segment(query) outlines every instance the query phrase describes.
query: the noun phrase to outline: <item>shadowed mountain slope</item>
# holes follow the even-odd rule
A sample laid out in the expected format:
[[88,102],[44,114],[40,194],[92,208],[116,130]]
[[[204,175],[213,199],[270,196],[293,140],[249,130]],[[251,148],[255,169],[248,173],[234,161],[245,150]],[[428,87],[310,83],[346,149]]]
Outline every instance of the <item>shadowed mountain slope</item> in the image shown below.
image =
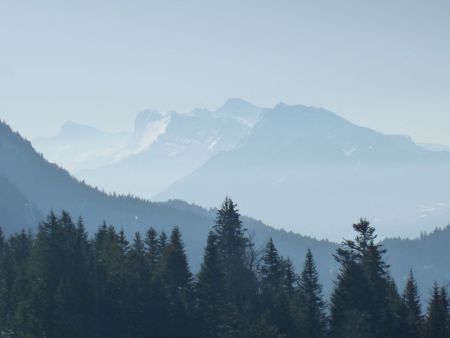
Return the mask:
[[[178,225],[182,231],[191,265],[196,271],[202,258],[207,234],[214,222],[215,210],[203,208],[177,200],[155,203],[127,196],[109,195],[78,181],[61,168],[48,162],[32,148],[31,144],[13,131],[4,123],[0,122],[0,222],[6,234],[15,232],[22,228],[35,228],[38,222],[51,210],[58,212],[63,209],[68,211],[75,217],[82,216],[91,235],[104,220],[124,229],[129,238],[136,231],[144,232],[150,225],[161,231],[169,231],[174,225]],[[416,271],[417,278],[424,293],[428,292],[434,280],[443,281],[448,279],[450,272],[447,262],[450,255],[450,250],[447,244],[450,240],[450,231],[448,227],[416,240],[391,239],[384,242],[389,250],[388,259],[392,266],[392,274],[402,288],[404,278],[411,267]],[[244,216],[243,221],[248,230],[249,235],[260,249],[271,236],[281,254],[292,259],[297,268],[301,267],[307,248],[311,248],[316,259],[323,284],[326,292],[330,291],[336,270],[336,265],[332,257],[337,245],[328,241],[322,241],[290,232],[274,229],[257,220]]]
[[337,240],[350,235],[348,224],[362,216],[372,220],[383,237],[399,235],[416,238],[422,230],[432,231],[436,225],[446,225],[450,217],[450,152],[430,152],[412,142],[407,136],[387,135],[355,125],[331,112],[317,108],[279,104],[272,109],[264,110],[260,119],[247,138],[231,151],[219,153],[192,174],[178,181],[157,197],[161,199],[178,198],[207,206],[217,205],[224,193],[233,196],[239,203],[244,214],[258,215],[265,223],[277,225],[313,236]]

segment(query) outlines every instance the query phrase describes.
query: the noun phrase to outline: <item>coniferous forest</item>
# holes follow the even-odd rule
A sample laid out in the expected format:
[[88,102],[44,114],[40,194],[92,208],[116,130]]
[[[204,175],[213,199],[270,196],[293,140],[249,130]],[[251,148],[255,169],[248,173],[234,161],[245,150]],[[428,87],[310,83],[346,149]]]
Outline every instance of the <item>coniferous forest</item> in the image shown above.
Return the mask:
[[60,215],[50,214],[45,222],[41,223],[36,234],[24,231],[6,238],[0,234],[0,337],[97,338],[130,337],[181,338],[290,337],[320,338],[325,337],[354,338],[439,338],[450,337],[449,300],[446,287],[436,284],[430,292],[428,304],[422,304],[412,270],[404,285],[395,285],[384,258],[385,250],[378,244],[374,228],[364,219],[353,225],[355,233],[354,239],[344,241],[334,255],[340,267],[330,299],[324,297],[312,252],[308,251],[301,271],[296,272],[290,260],[280,256],[271,239],[262,250],[255,247],[242,224],[236,205],[228,197],[217,212],[216,221],[208,237],[200,270],[195,276],[190,270],[180,231],[176,226],[170,234],[158,233],[151,228],[145,233],[138,233],[130,240],[112,226],[104,223],[91,238],[85,230],[82,219],[75,221],[65,211]]

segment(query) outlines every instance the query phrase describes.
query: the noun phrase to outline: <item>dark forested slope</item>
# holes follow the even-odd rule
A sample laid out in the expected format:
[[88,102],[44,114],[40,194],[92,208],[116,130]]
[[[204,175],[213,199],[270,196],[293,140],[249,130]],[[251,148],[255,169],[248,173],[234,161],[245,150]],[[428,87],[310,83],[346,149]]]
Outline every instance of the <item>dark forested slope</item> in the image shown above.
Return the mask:
[[[30,143],[4,123],[0,123],[0,177],[7,178],[9,188],[20,193],[23,198],[18,207],[27,203],[33,205],[38,215],[35,219],[25,218],[23,212],[11,213],[12,208],[3,202],[0,205],[0,221],[7,235],[17,230],[22,222],[23,227],[35,227],[40,219],[51,210],[58,212],[66,210],[75,217],[82,216],[88,230],[92,234],[105,221],[119,227],[123,227],[127,236],[132,236],[135,232],[152,226],[159,231],[171,229],[174,225],[178,225],[183,233],[191,263],[195,269],[199,265],[208,233],[212,225],[215,214],[213,210],[208,210],[179,201],[160,202],[156,203],[128,196],[110,195],[77,180],[62,168],[50,163],[34,150]],[[282,248],[281,253],[297,254],[300,263],[308,247],[317,248],[316,257],[327,261],[321,273],[325,274],[329,270],[328,266],[332,263],[331,253],[334,249],[334,244],[284,232],[267,226],[258,221],[244,217],[244,222],[255,239],[257,247],[262,245],[271,235]]]
[[[158,203],[146,201],[128,196],[109,195],[78,181],[61,168],[48,162],[32,148],[31,144],[4,123],[0,123],[0,224],[6,234],[11,234],[21,228],[35,228],[38,222],[51,210],[58,212],[64,209],[75,217],[82,216],[91,236],[104,221],[124,229],[127,236],[131,236],[137,231],[143,231],[152,225],[157,231],[168,231],[177,224],[183,234],[191,265],[195,271],[199,266],[207,236],[215,218],[215,211],[206,209],[177,200]],[[406,278],[411,267],[415,270],[421,290],[428,291],[432,286],[434,280],[442,282],[449,278],[450,270],[445,258],[449,256],[450,229],[446,228],[414,240],[389,239],[385,241],[385,245],[389,250],[388,261],[393,264],[392,275],[400,284]],[[308,247],[312,249],[316,258],[319,272],[324,282],[325,291],[330,291],[332,277],[338,272],[332,254],[336,248],[336,244],[281,230],[277,230],[249,217],[242,217],[243,221],[258,250],[272,237],[282,255],[290,257],[296,266],[301,266]]]

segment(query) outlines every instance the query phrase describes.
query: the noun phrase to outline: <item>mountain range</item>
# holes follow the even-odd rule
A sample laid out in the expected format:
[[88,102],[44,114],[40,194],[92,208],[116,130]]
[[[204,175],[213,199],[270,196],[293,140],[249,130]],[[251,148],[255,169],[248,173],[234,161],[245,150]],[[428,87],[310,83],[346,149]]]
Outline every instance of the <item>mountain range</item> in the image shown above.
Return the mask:
[[382,236],[418,236],[423,230],[431,230],[437,225],[446,225],[450,217],[450,152],[431,152],[416,144],[407,136],[385,134],[356,125],[327,110],[299,105],[292,106],[280,104],[273,108],[263,110],[261,117],[248,136],[236,147],[230,151],[217,154],[192,174],[181,179],[156,197],[160,199],[179,198],[208,206],[217,204],[224,192],[239,199],[242,210],[247,214],[257,215],[265,222],[315,236],[337,240],[348,235],[346,225],[362,215],[374,221]]
[[[24,139],[4,123],[0,122],[0,195],[0,223],[5,233],[10,234],[25,228],[35,229],[40,221],[52,210],[59,212],[64,209],[68,211],[75,217],[82,216],[91,236],[103,221],[123,228],[129,238],[137,231],[145,231],[151,225],[159,231],[169,231],[175,225],[179,226],[183,234],[191,266],[197,270],[201,261],[207,234],[214,222],[215,210],[204,208],[178,200],[173,200],[166,202],[152,202],[130,196],[105,193],[78,180],[60,167],[50,163],[40,154],[34,150],[30,142]],[[427,295],[434,280],[443,282],[450,278],[450,269],[447,263],[450,256],[450,248],[448,244],[450,237],[450,226],[415,239],[386,239],[383,243],[388,250],[387,259],[392,266],[392,274],[401,287],[408,274],[410,267],[414,269],[422,292]],[[281,254],[292,259],[298,269],[302,264],[307,248],[312,248],[326,292],[330,292],[337,267],[332,256],[337,247],[335,243],[325,240],[319,240],[291,232],[276,229],[254,219],[242,216],[244,224],[248,229],[248,234],[254,241],[257,248],[261,248],[269,238],[273,238]]]
[[280,104],[272,108],[262,109],[240,99],[230,99],[218,110],[196,109],[187,114],[173,112],[165,113],[150,110],[139,113],[136,118],[134,131],[127,133],[105,133],[90,127],[67,123],[56,137],[36,140],[34,144],[46,157],[71,171],[77,178],[111,193],[132,194],[143,198],[155,200],[181,199],[210,208],[218,205],[226,193],[240,201],[241,210],[246,214],[256,215],[266,223],[317,237],[338,240],[349,235],[347,225],[359,217],[364,216],[375,221],[382,237],[400,235],[408,237],[418,236],[421,231],[432,231],[436,225],[445,226],[450,218],[450,152],[441,146],[414,143],[409,136],[389,135],[356,125],[325,109],[296,105]]
[[57,163],[73,173],[83,169],[91,169],[110,164],[120,159],[120,153],[123,149],[131,136],[130,132],[116,133],[107,133],[92,127],[83,125],[72,121],[67,121],[61,128],[57,135],[50,137],[42,137],[36,138],[33,142],[34,147],[39,151],[45,154],[49,161]]
[[64,167],[77,177],[93,185],[102,187],[105,191],[125,194],[129,193],[146,198],[150,198],[163,191],[179,179],[188,175],[200,167],[217,153],[233,149],[250,131],[259,118],[261,109],[239,99],[230,99],[223,106],[216,110],[196,109],[187,114],[173,112],[163,113],[153,110],[142,111],[137,115],[133,132],[115,133],[106,133],[91,127],[69,123],[65,124],[57,136],[48,138],[38,138],[32,144],[51,161]]
[[[166,202],[152,202],[127,195],[108,194],[76,179],[60,166],[50,163],[32,147],[31,143],[12,130],[7,124],[0,122],[0,195],[0,223],[6,236],[26,228],[35,229],[40,221],[44,220],[50,211],[59,212],[65,210],[75,217],[82,217],[91,236],[103,222],[123,229],[129,239],[138,231],[144,232],[151,226],[157,230],[169,232],[177,224],[182,232],[192,267],[197,270],[202,259],[204,247],[208,233],[214,223],[215,209],[206,209],[178,200],[173,200]],[[327,241],[319,241],[308,237],[277,230],[249,217],[242,218],[257,247],[261,247],[271,237],[284,248],[279,250],[293,257],[293,260],[300,264],[308,247],[315,250],[318,259],[324,262],[320,272],[328,276],[333,270],[334,263],[331,255],[335,248],[335,244]]]

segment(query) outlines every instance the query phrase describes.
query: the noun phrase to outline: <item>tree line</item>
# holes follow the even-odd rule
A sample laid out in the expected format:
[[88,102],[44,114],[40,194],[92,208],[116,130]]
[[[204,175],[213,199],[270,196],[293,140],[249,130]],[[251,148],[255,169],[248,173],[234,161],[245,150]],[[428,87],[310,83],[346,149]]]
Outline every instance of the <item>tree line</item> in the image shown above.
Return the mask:
[[176,226],[168,236],[151,228],[144,234],[137,233],[130,244],[122,231],[117,232],[114,227],[103,224],[90,239],[80,218],[76,223],[65,211],[59,217],[53,213],[40,225],[36,234],[24,231],[6,238],[0,233],[0,337],[67,338],[137,338],[141,337],[168,338],[287,338],[294,337],[317,338],[441,338],[450,337],[449,301],[446,287],[435,284],[426,310],[423,314],[416,281],[411,271],[402,293],[398,291],[383,257],[385,250],[376,241],[375,229],[365,219],[353,225],[356,234],[354,240],[345,240],[336,252],[335,257],[340,266],[333,291],[328,302],[324,298],[312,252],[308,249],[302,271],[297,274],[291,261],[280,256],[271,238],[262,251],[256,249],[246,232],[236,206],[228,197],[217,212],[215,223],[208,237],[202,264],[196,276],[190,271],[181,233]]

